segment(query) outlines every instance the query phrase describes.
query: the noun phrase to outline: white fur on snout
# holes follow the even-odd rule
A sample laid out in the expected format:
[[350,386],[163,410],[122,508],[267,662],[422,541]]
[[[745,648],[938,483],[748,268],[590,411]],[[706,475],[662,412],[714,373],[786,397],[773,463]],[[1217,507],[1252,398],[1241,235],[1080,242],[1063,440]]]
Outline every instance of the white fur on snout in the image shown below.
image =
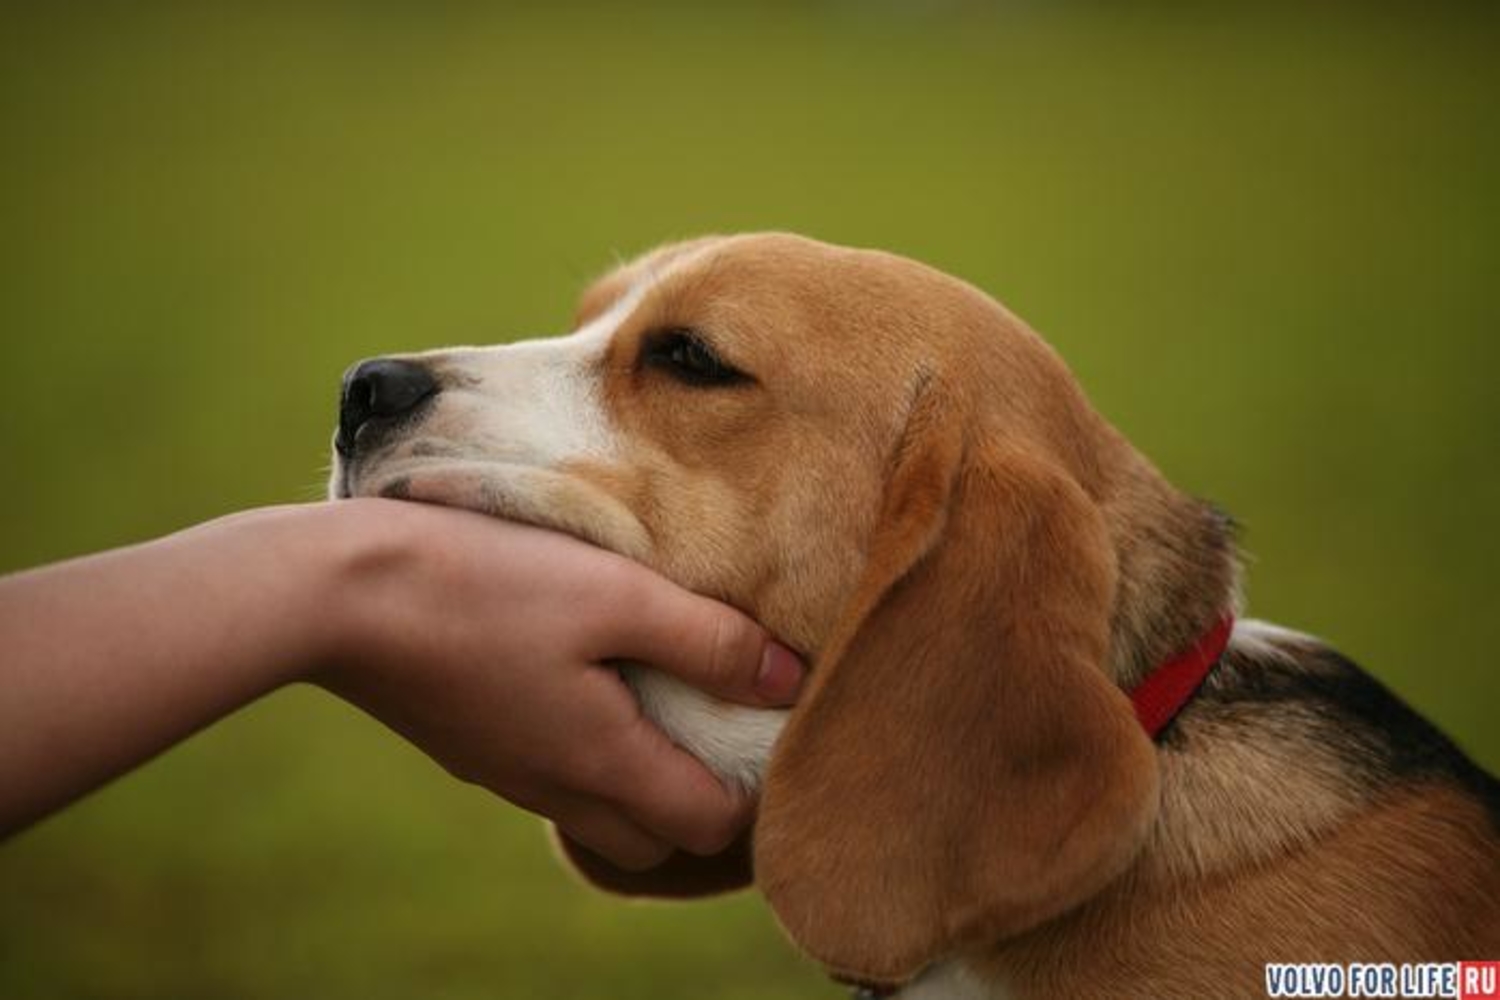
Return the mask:
[[567,336],[491,347],[454,348],[410,356],[435,368],[445,386],[425,419],[387,452],[353,467],[355,495],[388,495],[471,508],[488,514],[557,529],[639,560],[647,555],[649,532],[619,498],[565,470],[571,461],[606,466],[625,450],[602,402],[602,377],[606,351],[613,335],[645,292],[638,286],[597,319]]
[[605,411],[602,398],[602,366],[610,340],[644,295],[647,286],[639,284],[593,321],[567,336],[518,342],[514,344],[436,353],[435,360],[441,368],[456,375],[456,385],[445,390],[442,406],[461,413],[477,443],[491,454],[512,464],[526,464],[550,468],[569,460],[610,458],[621,450],[617,434]]

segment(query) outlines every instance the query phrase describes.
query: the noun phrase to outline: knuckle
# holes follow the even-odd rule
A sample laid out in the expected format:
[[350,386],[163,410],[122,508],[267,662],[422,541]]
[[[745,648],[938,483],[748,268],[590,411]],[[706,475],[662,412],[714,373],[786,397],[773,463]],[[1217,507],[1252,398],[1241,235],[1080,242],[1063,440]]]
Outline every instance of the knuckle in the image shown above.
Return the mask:
[[761,643],[756,631],[735,613],[722,613],[716,616],[710,667],[712,675],[726,684],[741,681],[748,684],[753,682],[755,669],[758,664]]
[[[589,582],[589,588],[575,619],[594,644],[606,647],[618,642],[624,633],[632,631],[642,615],[652,609],[657,597],[650,585],[650,581],[637,566],[622,560],[603,564],[596,568]],[[613,654],[616,650],[606,649],[602,651]]]
[[638,607],[652,599],[652,590],[649,585],[649,579],[640,566],[622,558],[608,558],[594,566],[594,595],[604,607]]
[[654,754],[652,723],[642,715],[603,727],[590,739],[581,744],[569,774],[580,791],[616,805],[625,805],[643,798],[660,779],[656,767],[658,760]]
[[599,739],[582,742],[578,752],[566,763],[567,782],[580,791],[587,794],[613,798],[618,790],[628,782],[628,775],[617,740],[605,736]]
[[702,856],[711,856],[722,852],[732,845],[739,835],[742,825],[738,811],[719,809],[712,815],[701,819],[688,832],[682,847],[691,853]]

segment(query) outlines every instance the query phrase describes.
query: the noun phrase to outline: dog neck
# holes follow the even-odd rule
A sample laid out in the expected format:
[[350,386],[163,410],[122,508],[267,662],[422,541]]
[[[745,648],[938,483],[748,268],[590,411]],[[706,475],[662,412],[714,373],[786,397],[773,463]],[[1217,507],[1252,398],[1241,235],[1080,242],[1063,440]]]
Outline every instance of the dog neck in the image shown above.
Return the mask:
[[1232,519],[1210,504],[1184,495],[1169,485],[1151,464],[1132,450],[1129,463],[1106,481],[1100,500],[1117,552],[1117,596],[1111,624],[1111,672],[1122,688],[1133,689],[1155,668],[1193,646],[1224,617],[1238,612],[1238,564]]

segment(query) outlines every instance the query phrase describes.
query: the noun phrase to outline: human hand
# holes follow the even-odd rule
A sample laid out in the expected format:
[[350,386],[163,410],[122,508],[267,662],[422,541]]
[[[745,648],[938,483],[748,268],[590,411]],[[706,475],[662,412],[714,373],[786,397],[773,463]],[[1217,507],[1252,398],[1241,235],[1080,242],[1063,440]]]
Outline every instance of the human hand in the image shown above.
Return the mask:
[[626,870],[652,868],[678,848],[709,855],[727,847],[748,822],[753,806],[742,793],[725,787],[693,757],[673,744],[642,712],[610,661],[625,659],[646,663],[727,700],[762,707],[786,706],[794,697],[803,673],[798,661],[751,620],[729,607],[686,591],[638,564],[565,535],[456,510],[383,500],[350,500],[337,503],[352,540],[329,590],[335,595],[314,680],[388,724],[461,779],[481,785],[522,807],[547,817],[578,841]]

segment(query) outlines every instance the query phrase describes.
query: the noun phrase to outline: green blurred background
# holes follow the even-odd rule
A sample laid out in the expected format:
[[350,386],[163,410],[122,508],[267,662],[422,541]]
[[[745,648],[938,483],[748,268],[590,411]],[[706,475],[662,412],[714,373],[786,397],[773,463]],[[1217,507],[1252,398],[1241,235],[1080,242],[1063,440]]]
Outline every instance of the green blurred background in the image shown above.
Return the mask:
[[[1491,769],[1500,766],[1495,677],[1499,405],[1494,387],[1500,238],[1500,37],[1493,5],[1384,7],[880,3],[754,6],[271,5],[16,9],[0,14],[0,336],[4,336],[0,570],[141,539],[248,505],[318,497],[340,370],[361,355],[563,330],[579,285],[619,255],[701,231],[781,228],[913,254],[989,288],[1054,340],[1105,411],[1181,485],[1221,501],[1245,523],[1253,611],[1328,636],[1441,723]],[[626,905],[585,892],[553,863],[538,822],[452,780],[372,722],[317,692],[291,690],[265,701],[0,849],[0,997],[825,997],[839,994],[793,954],[752,897],[687,907]]]

